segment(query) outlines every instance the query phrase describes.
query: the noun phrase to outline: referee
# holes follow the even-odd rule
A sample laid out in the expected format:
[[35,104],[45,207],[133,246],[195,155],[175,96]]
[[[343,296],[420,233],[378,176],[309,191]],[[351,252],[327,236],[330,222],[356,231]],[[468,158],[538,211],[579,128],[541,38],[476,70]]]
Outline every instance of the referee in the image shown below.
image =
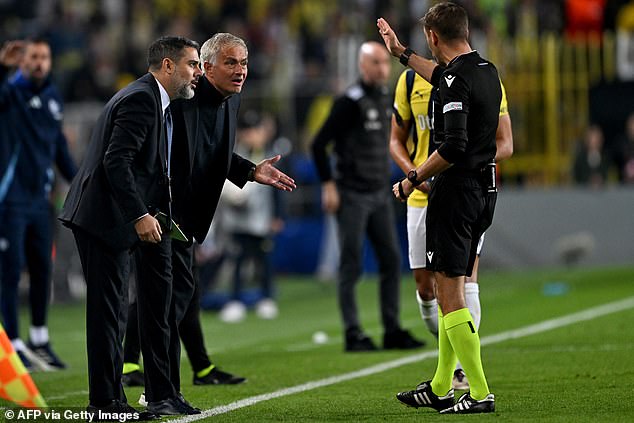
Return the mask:
[[[429,9],[421,21],[430,50],[441,66],[433,68],[430,61],[420,60],[411,49],[402,47],[387,22],[380,18],[377,24],[386,44],[393,55],[398,55],[403,65],[410,65],[424,76],[431,76],[432,85],[439,87],[439,102],[434,111],[435,141],[439,146],[423,164],[409,172],[407,178],[394,185],[393,193],[403,201],[413,192],[414,188],[432,176],[437,175],[431,189],[426,223],[427,231],[426,268],[432,271],[437,282],[439,347],[439,357],[436,371],[432,380],[421,383],[415,390],[396,394],[399,400],[410,406],[434,408],[443,414],[494,412],[494,395],[490,392],[483,369],[480,353],[480,340],[472,317],[465,303],[464,286],[466,276],[472,273],[478,240],[491,223],[497,196],[495,181],[496,132],[502,94],[497,70],[493,64],[483,59],[470,46],[468,40],[468,17],[463,7],[452,3],[439,3]],[[454,406],[452,383],[453,371],[459,358],[469,379],[471,390],[460,397]]]

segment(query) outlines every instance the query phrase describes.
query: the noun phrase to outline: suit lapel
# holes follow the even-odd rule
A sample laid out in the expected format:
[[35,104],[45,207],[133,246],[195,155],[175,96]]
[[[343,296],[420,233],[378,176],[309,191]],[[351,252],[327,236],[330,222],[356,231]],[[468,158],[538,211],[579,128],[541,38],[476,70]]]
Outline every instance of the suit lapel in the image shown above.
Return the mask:
[[140,79],[148,84],[155,98],[156,110],[156,122],[157,124],[156,129],[158,137],[158,155],[160,163],[160,167],[164,173],[167,171],[166,166],[166,147],[167,143],[164,128],[163,116],[161,99],[158,84],[154,77],[151,73],[148,73]]

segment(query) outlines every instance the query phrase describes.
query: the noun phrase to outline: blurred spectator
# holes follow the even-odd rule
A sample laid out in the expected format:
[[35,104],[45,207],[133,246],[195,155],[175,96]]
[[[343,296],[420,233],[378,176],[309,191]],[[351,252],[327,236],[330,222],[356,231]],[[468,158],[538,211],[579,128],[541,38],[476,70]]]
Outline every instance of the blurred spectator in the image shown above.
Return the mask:
[[621,80],[628,81],[634,80],[634,0],[631,0],[619,8],[616,14],[616,23],[615,28],[617,40],[616,39],[617,49],[617,72]]
[[634,112],[627,117],[625,127],[625,131],[617,137],[616,143],[616,154],[613,161],[618,167],[619,181],[623,183],[632,184],[634,183]]
[[[278,191],[268,186],[257,184],[247,184],[242,190],[231,183],[225,183],[223,190],[223,229],[229,233],[229,254],[232,259],[234,268],[231,291],[231,299],[220,312],[220,319],[226,322],[237,322],[244,319],[247,310],[242,300],[247,280],[247,274],[251,272],[251,279],[257,281],[260,290],[255,307],[257,316],[264,319],[273,319],[277,317],[278,310],[274,297],[273,274],[270,255],[273,249],[273,236],[283,229]],[[240,118],[235,153],[256,163],[272,155],[272,144],[276,131],[275,120],[269,116],[263,116],[253,110],[247,110]],[[252,272],[246,271],[254,268]]]
[[608,160],[603,151],[604,136],[600,127],[596,125],[591,125],[586,130],[582,140],[579,142],[574,162],[573,174],[575,183],[581,185],[587,185],[596,188],[605,184],[607,178]]
[[603,30],[603,19],[606,0],[565,0],[566,10],[566,32],[569,38],[573,39],[583,37],[588,34],[600,34]]

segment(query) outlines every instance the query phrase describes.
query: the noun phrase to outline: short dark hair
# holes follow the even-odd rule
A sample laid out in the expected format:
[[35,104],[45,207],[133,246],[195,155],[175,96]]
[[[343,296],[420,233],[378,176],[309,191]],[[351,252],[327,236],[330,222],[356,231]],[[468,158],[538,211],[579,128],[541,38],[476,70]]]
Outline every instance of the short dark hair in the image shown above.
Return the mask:
[[469,24],[467,12],[463,7],[457,4],[449,2],[443,2],[432,6],[420,21],[426,30],[432,29],[443,41],[462,40],[467,40],[469,32],[468,30]]
[[28,37],[24,40],[26,44],[45,44],[49,46],[50,48],[50,42],[45,36],[41,35],[34,35]]
[[148,49],[148,65],[151,70],[155,70],[159,69],[164,58],[169,58],[175,62],[177,62],[184,54],[184,48],[189,47],[199,50],[199,45],[197,42],[181,36],[163,36],[153,42]]

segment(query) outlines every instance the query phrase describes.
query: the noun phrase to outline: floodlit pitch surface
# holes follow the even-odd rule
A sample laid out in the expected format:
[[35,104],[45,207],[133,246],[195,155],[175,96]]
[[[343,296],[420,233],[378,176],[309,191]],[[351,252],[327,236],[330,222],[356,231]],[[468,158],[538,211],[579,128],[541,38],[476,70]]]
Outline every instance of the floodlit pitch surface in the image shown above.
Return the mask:
[[[223,324],[214,313],[204,312],[203,319],[206,342],[213,360],[224,370],[247,376],[249,382],[236,386],[193,386],[191,369],[184,353],[182,363],[182,391],[188,400],[205,411],[203,415],[172,419],[176,421],[321,421],[432,421],[465,420],[454,416],[441,416],[429,409],[414,409],[401,406],[393,395],[400,390],[411,389],[419,382],[432,376],[436,363],[436,341],[426,332],[414,301],[414,281],[408,276],[402,282],[402,323],[417,336],[428,340],[428,346],[421,350],[346,354],[342,352],[341,333],[335,286],[308,278],[278,277],[280,317],[273,321],[259,320],[252,311],[243,323]],[[634,415],[634,323],[634,267],[625,268],[557,269],[495,273],[483,272],[480,277],[483,315],[480,335],[483,341],[482,355],[490,387],[496,395],[496,412],[492,415],[468,416],[469,421],[492,420],[508,422],[631,422]],[[87,402],[87,382],[84,333],[84,311],[81,305],[52,307],[50,322],[53,346],[71,368],[62,372],[34,374],[34,379],[50,405],[56,408],[85,406]],[[358,286],[359,304],[365,328],[378,344],[382,335],[378,315],[376,278],[368,277]],[[324,331],[330,337],[326,344],[313,344],[312,335],[317,331]],[[142,388],[128,388],[126,392],[130,403],[135,405]],[[25,309],[22,318],[22,331],[26,334],[28,319]]]

